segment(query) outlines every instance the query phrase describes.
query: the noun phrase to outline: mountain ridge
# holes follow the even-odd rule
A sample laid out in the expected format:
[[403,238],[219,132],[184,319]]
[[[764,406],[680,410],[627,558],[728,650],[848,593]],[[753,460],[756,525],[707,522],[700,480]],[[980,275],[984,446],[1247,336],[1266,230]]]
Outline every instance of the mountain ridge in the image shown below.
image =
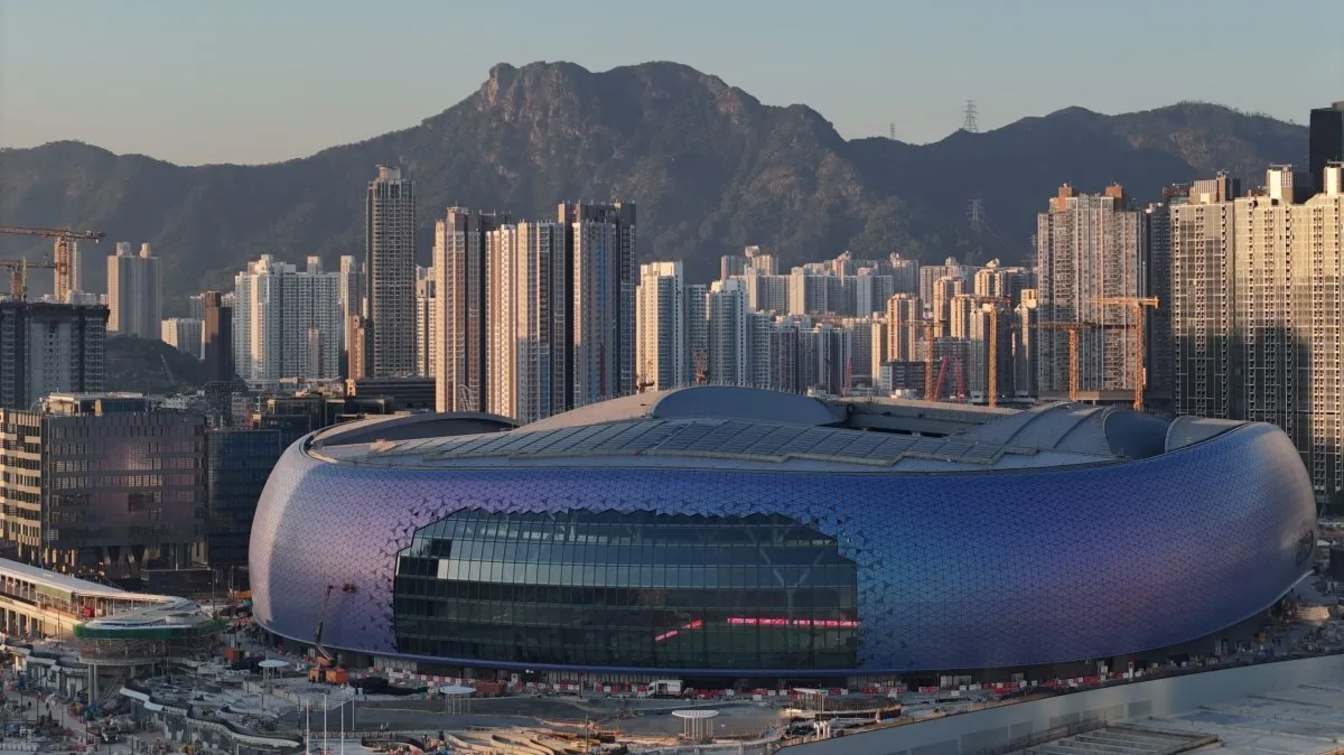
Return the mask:
[[[594,72],[568,62],[494,65],[477,91],[412,126],[276,163],[180,166],[146,155],[117,153],[71,140],[0,150],[0,219],[9,224],[74,226],[105,230],[110,240],[151,241],[164,260],[168,312],[180,311],[183,295],[206,286],[226,287],[245,261],[266,252],[295,261],[315,252],[328,261],[362,248],[362,191],[379,163],[400,165],[416,182],[419,260],[428,262],[433,222],[449,204],[510,210],[518,217],[550,217],[559,201],[625,199],[639,204],[641,258],[685,258],[690,277],[704,279],[716,272],[718,256],[755,242],[777,250],[786,264],[829,257],[849,247],[860,257],[896,251],[931,261],[945,257],[1025,259],[1035,214],[1062,181],[1091,192],[1116,179],[1138,197],[1155,197],[1161,185],[1227,169],[1251,182],[1271,162],[1305,163],[1306,128],[1216,105],[1193,102],[1111,116],[1072,106],[980,133],[955,132],[934,143],[914,144],[879,137],[843,138],[824,115],[804,104],[769,105],[718,77],[679,63],[662,60]],[[977,235],[964,218],[970,199],[979,198],[990,222]],[[46,244],[5,239],[1,251],[43,255]],[[94,288],[102,284],[102,265],[86,265]]]

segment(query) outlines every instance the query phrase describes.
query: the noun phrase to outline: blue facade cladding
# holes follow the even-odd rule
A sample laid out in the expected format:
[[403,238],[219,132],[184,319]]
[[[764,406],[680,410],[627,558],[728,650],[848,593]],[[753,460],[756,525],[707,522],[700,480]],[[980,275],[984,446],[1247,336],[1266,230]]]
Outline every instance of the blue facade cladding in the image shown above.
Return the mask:
[[[299,442],[286,451],[266,487],[253,525],[250,553],[255,616],[263,628],[298,641],[312,641],[327,585],[335,585],[327,614],[323,644],[360,653],[398,655],[392,597],[397,559],[423,527],[465,510],[524,512],[608,511],[725,517],[780,513],[836,539],[840,555],[857,563],[858,644],[855,667],[824,671],[868,673],[1008,667],[1103,658],[1171,646],[1216,633],[1269,607],[1309,570],[1316,515],[1309,480],[1288,437],[1269,425],[1247,424],[1190,446],[1141,460],[1068,467],[938,473],[751,472],[685,466],[428,469],[335,463],[311,458]],[[434,658],[428,660],[506,668],[497,658]],[[746,674],[743,669],[678,669],[669,672]]]

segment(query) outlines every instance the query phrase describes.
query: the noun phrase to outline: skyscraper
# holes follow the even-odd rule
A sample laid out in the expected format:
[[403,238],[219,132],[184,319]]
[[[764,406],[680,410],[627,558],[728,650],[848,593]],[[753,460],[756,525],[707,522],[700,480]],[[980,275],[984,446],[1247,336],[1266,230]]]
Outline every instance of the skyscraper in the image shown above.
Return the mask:
[[919,349],[920,336],[918,323],[922,320],[922,307],[919,299],[911,293],[898,293],[888,299],[886,311],[887,344],[886,361],[895,361],[910,362],[920,358]]
[[1318,193],[1325,193],[1324,170],[1330,162],[1344,161],[1344,101],[1337,101],[1330,107],[1312,109],[1310,114],[1309,135],[1309,155],[1310,185],[1315,187]]
[[[339,295],[342,323],[348,324],[351,317],[365,315],[365,293],[366,287],[364,267],[354,255],[342,255],[339,259]],[[345,353],[342,357],[342,368],[348,372],[348,355],[352,330],[348,327],[343,326],[343,339],[342,348]]]
[[435,369],[438,340],[438,330],[434,307],[436,292],[434,271],[432,267],[428,268],[417,266],[415,297],[416,343],[416,375],[432,377]]
[[682,262],[649,262],[641,266],[637,294],[636,377],[638,389],[664,390],[684,384],[688,373],[687,360],[688,356],[684,282]]
[[379,165],[377,178],[369,183],[366,200],[366,286],[367,315],[372,332],[371,363],[373,377],[409,376],[415,374],[415,324],[414,311],[415,277],[415,202],[413,181],[402,178],[400,169]]
[[1233,385],[1234,355],[1235,234],[1234,201],[1226,184],[1216,185],[1192,189],[1188,200],[1166,208],[1167,250],[1169,271],[1169,301],[1164,305],[1158,292],[1160,308],[1165,306],[1170,314],[1172,361],[1172,408],[1175,413],[1228,419],[1238,414],[1233,405],[1238,397]]
[[522,422],[540,419],[567,409],[571,389],[568,369],[570,342],[567,318],[569,277],[566,264],[565,229],[559,223],[547,221],[529,221],[517,223],[513,236],[513,270],[515,298],[512,313],[504,320],[512,324],[512,396],[513,416]]
[[[710,348],[708,298],[710,287],[706,284],[685,284],[684,288],[687,351],[685,384],[701,384],[708,381]],[[746,280],[750,281],[752,276],[748,275]]]
[[708,299],[709,372],[708,379],[710,383],[726,385],[748,385],[751,372],[748,362],[749,353],[746,300],[745,291],[739,279],[731,278],[712,283]]
[[235,362],[239,375],[250,384],[269,387],[288,379],[313,380],[339,378],[342,335],[341,307],[339,300],[339,273],[324,273],[318,257],[309,257],[304,271],[300,272],[294,265],[277,261],[270,255],[263,255],[235,276],[234,334],[235,338]]
[[26,409],[49,393],[71,391],[100,391],[104,388],[106,326],[109,309],[98,305],[57,304],[8,300],[0,302],[0,407]]
[[1175,349],[1174,408],[1176,412],[1269,422],[1279,426],[1292,438],[1311,476],[1313,488],[1321,501],[1337,501],[1344,490],[1344,328],[1344,166],[1328,163],[1322,169],[1322,192],[1301,203],[1295,202],[1291,165],[1270,166],[1263,187],[1243,197],[1196,182],[1188,202],[1170,207],[1171,288],[1172,292],[1171,327]]
[[129,242],[117,242],[115,254],[107,258],[108,303],[109,309],[108,332],[156,340],[160,339],[161,319],[161,292],[162,288],[161,271],[158,258],[152,255],[150,244],[143,242],[138,253],[133,253]]
[[1274,422],[1296,442],[1319,499],[1337,501],[1344,489],[1344,377],[1344,298],[1340,277],[1344,274],[1344,165],[1327,163],[1322,171],[1322,192],[1297,205],[1290,192],[1275,194],[1272,187],[1284,185],[1273,176],[1278,171],[1292,172],[1290,166],[1273,166],[1267,173],[1268,194],[1235,200],[1235,329],[1241,336],[1238,350],[1243,360],[1245,419]]
[[[447,209],[446,217],[436,223],[433,259],[435,290],[434,312],[438,325],[439,343],[435,357],[436,405],[439,411],[486,411],[488,385],[488,310],[489,272],[487,248],[490,232],[509,221],[508,217],[457,207]],[[374,322],[375,339],[378,325]]]
[[[1133,351],[1133,316],[1129,307],[1107,305],[1101,300],[1106,297],[1133,297],[1139,295],[1140,269],[1138,213],[1129,209],[1123,188],[1114,183],[1101,194],[1079,194],[1066,183],[1049,202],[1049,211],[1038,214],[1036,241],[1036,266],[1040,321],[1078,325],[1078,389],[1091,392],[1130,392],[1136,372]],[[1062,395],[1069,391],[1069,334],[1062,330],[1046,330],[1037,336],[1037,386],[1042,395]]]
[[575,407],[628,394],[634,391],[634,337],[637,231],[636,206],[628,201],[609,204],[561,203],[558,208],[558,220],[566,226],[567,255],[572,266],[571,319],[573,395],[571,404]]
[[206,291],[201,294],[202,310],[202,352],[207,382],[218,383],[232,382],[235,378],[233,331],[233,307],[227,296],[220,291]]

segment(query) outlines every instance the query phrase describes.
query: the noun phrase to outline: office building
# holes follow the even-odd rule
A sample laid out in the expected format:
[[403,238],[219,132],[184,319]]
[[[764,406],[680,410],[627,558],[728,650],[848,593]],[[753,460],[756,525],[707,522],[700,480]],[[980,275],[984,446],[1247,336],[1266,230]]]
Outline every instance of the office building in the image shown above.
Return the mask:
[[249,551],[257,628],[297,652],[325,616],[324,644],[345,656],[425,674],[446,666],[481,668],[480,676],[547,668],[568,674],[800,679],[900,675],[981,668],[1058,678],[1060,667],[1124,669],[1126,661],[1211,647],[1226,629],[1268,611],[1311,570],[1317,512],[1303,466],[1282,431],[1263,424],[1137,416],[1126,408],[1053,405],[1016,413],[938,406],[939,436],[926,436],[931,406],[896,401],[846,402],[727,386],[699,386],[627,397],[523,426],[418,416],[323,431],[286,450],[258,507]]
[[637,217],[635,203],[616,202],[607,204],[563,203],[558,206],[558,221],[565,225],[567,256],[573,272],[571,294],[572,406],[576,407],[634,392],[635,297],[637,245]]
[[369,362],[374,376],[404,376],[414,374],[415,346],[414,296],[415,292],[415,198],[413,181],[402,177],[400,169],[379,165],[377,178],[368,184],[365,212],[366,229],[365,270],[368,327],[371,331]]
[[198,359],[202,359],[202,345],[203,321],[195,318],[167,318],[161,322],[161,341],[177,349]]
[[107,307],[18,301],[0,301],[0,407],[27,409],[49,393],[99,391],[104,388],[106,327],[109,314]]
[[682,262],[649,262],[640,266],[640,276],[637,291],[636,374],[638,390],[663,390],[687,384],[690,371],[687,361],[690,355],[687,339],[686,297]]
[[158,340],[162,321],[161,304],[162,283],[160,262],[152,253],[150,244],[144,242],[137,253],[133,252],[129,242],[117,242],[115,253],[107,258],[108,305],[109,309],[108,332],[117,335],[126,335]]
[[1039,317],[1042,323],[1054,324],[1037,336],[1037,386],[1041,396],[1068,396],[1070,381],[1069,327],[1077,328],[1078,390],[1100,399],[1120,398],[1131,392],[1138,372],[1133,348],[1135,320],[1130,307],[1106,303],[1106,298],[1139,296],[1141,276],[1138,213],[1129,208],[1123,188],[1117,184],[1109,185],[1102,194],[1082,194],[1065,183],[1050,200],[1048,211],[1038,214],[1036,241],[1036,267]]
[[218,291],[206,291],[200,294],[202,305],[202,357],[205,364],[206,380],[210,382],[232,383],[236,377],[234,362],[233,323],[233,294],[228,294]]
[[234,572],[247,567],[247,549],[253,519],[258,500],[273,468],[283,450],[281,431],[274,429],[221,428],[208,430],[205,435],[206,501],[206,537],[208,564],[235,585],[242,584]]
[[253,387],[270,388],[285,380],[313,381],[339,378],[343,337],[339,293],[339,273],[324,273],[319,258],[310,256],[303,272],[294,265],[275,260],[271,255],[263,255],[235,276],[234,317],[235,364],[239,375]]
[[5,501],[2,536],[16,548],[19,560],[61,571],[98,571],[109,576],[134,576],[144,567],[185,568],[203,560],[206,508],[205,481],[205,419],[194,413],[155,410],[138,394],[52,394],[35,410],[0,410],[0,430],[8,440],[0,450],[0,497]]
[[1315,187],[1317,193],[1326,193],[1326,185],[1323,172],[1329,163],[1344,161],[1344,101],[1336,101],[1332,106],[1313,109],[1310,114],[1309,125],[1309,157],[1310,185]]

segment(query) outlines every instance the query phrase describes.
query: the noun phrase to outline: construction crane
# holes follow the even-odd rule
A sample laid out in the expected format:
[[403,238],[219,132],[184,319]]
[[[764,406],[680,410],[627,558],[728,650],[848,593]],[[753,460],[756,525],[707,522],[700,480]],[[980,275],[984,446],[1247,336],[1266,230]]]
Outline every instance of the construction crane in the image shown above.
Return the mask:
[[0,259],[0,268],[8,270],[10,279],[10,294],[14,299],[22,301],[27,299],[27,272],[30,268],[49,269],[59,269],[55,261],[43,261],[31,262],[25,259]]
[[1077,401],[1079,393],[1079,332],[1093,326],[1089,323],[1085,323],[1073,321],[1046,321],[1038,323],[1038,328],[1049,330],[1062,330],[1068,332],[1069,354],[1069,401]]
[[1133,385],[1134,395],[1132,408],[1136,411],[1144,411],[1144,391],[1146,387],[1145,344],[1146,320],[1146,309],[1159,307],[1158,297],[1101,297],[1095,300],[1099,305],[1124,306],[1129,307],[1134,316],[1134,356],[1132,362],[1134,366]]
[[998,396],[998,323],[1000,309],[1011,305],[1011,298],[983,296],[978,298],[982,310],[989,315],[988,351],[987,364],[987,406],[997,408]]
[[[72,277],[77,240],[91,240],[96,243],[105,237],[105,232],[62,228],[10,226],[0,226],[0,235],[34,236],[54,239],[53,254],[50,262],[30,263],[26,267],[46,268],[55,270],[53,293],[58,301],[65,301],[73,287]],[[6,264],[11,273],[11,293],[17,298],[26,299],[26,268]],[[5,263],[14,263],[13,259]]]

